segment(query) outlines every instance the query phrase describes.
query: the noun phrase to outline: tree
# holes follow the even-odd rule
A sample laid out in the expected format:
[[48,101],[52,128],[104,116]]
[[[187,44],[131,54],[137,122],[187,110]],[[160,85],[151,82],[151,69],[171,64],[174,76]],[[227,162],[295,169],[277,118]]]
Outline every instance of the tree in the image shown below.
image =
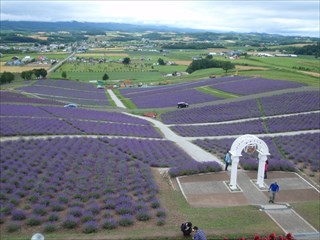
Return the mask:
[[40,68],[42,69],[39,69],[40,75],[42,78],[46,78],[47,74],[47,72],[44,68]]
[[125,57],[122,62],[124,64],[130,64],[131,60],[130,58],[126,57]]
[[2,74],[0,78],[0,84],[9,83],[13,81],[15,77],[11,72],[6,72],[2,73]]
[[165,65],[165,63],[163,59],[161,58],[158,59],[158,64],[161,65]]
[[27,71],[25,71],[21,72],[20,76],[25,80],[31,80],[32,79],[33,71],[31,70]]
[[222,69],[226,71],[226,74],[228,70],[235,68],[235,65],[229,61],[226,61],[222,63]]
[[102,80],[106,80],[105,81],[109,79],[109,77],[107,73],[105,73],[102,78]]
[[67,78],[67,74],[66,71],[63,71],[61,75],[63,79],[64,78]]
[[42,69],[33,69],[33,72],[37,79],[38,78],[45,78],[47,74],[47,71],[45,69],[41,68]]

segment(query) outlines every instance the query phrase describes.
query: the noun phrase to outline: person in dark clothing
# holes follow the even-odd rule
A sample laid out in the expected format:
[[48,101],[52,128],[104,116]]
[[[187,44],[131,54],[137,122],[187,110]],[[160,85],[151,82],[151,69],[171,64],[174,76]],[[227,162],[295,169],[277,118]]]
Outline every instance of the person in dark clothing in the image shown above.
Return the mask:
[[231,154],[227,151],[224,158],[225,164],[225,171],[229,170],[228,169],[228,167],[231,163]]
[[184,222],[186,223],[182,223],[180,228],[183,233],[184,236],[190,236],[190,235],[192,231],[192,223],[190,222]]
[[207,240],[207,239],[203,230],[197,228],[199,227],[195,226],[194,225],[193,230],[195,233],[194,238],[192,239],[197,240]]
[[269,163],[267,159],[265,163],[264,175],[264,179],[268,179],[267,178],[268,167]]

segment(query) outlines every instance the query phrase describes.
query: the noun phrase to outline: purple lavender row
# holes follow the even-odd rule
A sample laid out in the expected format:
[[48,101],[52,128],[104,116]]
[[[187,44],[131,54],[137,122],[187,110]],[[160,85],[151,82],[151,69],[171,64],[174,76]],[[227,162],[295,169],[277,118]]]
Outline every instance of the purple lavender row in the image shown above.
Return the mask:
[[2,116],[28,116],[33,117],[31,116],[38,117],[51,117],[51,114],[48,113],[44,111],[38,107],[30,105],[24,105],[6,104],[0,104],[0,112]]
[[247,95],[260,93],[278,90],[301,87],[307,85],[305,84],[281,80],[275,80],[259,78],[253,78],[251,79],[250,79],[239,81],[228,82],[213,84],[212,87],[219,90],[235,94],[243,95]]
[[190,104],[202,103],[203,102],[212,101],[221,99],[222,98],[215,97],[198,91],[194,89],[185,89],[187,90],[183,90],[174,92],[164,92],[153,95],[146,95],[142,94],[138,96],[131,98],[131,100],[137,107],[142,108],[156,108],[169,107],[176,106],[177,103],[182,101],[187,102]]
[[[257,104],[256,100],[245,100],[237,102],[216,105],[186,109],[183,111],[172,111],[160,115],[163,122],[168,124],[214,122],[233,120],[262,116]],[[306,92],[289,93],[268,97],[260,98],[262,105],[263,111],[266,116],[312,111],[320,109],[319,104],[319,91],[304,91]]]
[[248,77],[236,76],[238,77],[225,77],[210,79],[201,80],[190,82],[185,83],[154,87],[146,88],[134,88],[120,89],[121,94],[122,94],[127,97],[139,96],[140,94],[147,95],[160,94],[166,92],[172,92],[179,91],[187,89],[192,89],[198,87],[210,85],[221,82],[238,81],[246,79],[248,79]]
[[[52,96],[41,96],[44,98],[48,99],[48,101],[50,100],[54,101],[55,100],[62,101],[65,103],[67,102],[70,103],[75,103],[81,105],[86,105],[101,106],[105,106],[109,105],[109,102],[107,98],[105,99],[93,99],[75,98],[66,97]],[[61,106],[61,103],[60,104]]]
[[179,148],[173,143],[169,141],[146,140],[128,139],[114,139],[102,138],[102,140],[109,144],[115,145],[121,151],[125,153],[130,155],[134,159],[146,163],[153,167],[165,167],[178,166],[190,163],[194,163],[195,161],[183,151]]
[[94,85],[92,84],[74,81],[66,80],[56,80],[47,79],[43,80],[40,80],[36,81],[34,85],[40,86],[55,87],[67,88],[71,89],[89,91],[96,91],[96,89]]
[[158,188],[153,179],[150,169],[147,165],[118,149],[117,145],[111,143],[104,143],[97,139],[78,139],[61,138],[59,139],[20,141],[7,142],[0,146],[2,155],[1,160],[0,202],[2,211],[0,216],[1,222],[10,224],[17,222],[27,228],[31,222],[41,225],[53,224],[57,227],[70,228],[68,223],[75,222],[74,228],[84,227],[88,221],[95,221],[101,230],[110,218],[116,220],[130,215],[131,222],[140,221],[142,212],[151,218],[157,218],[156,214],[160,211],[160,203],[157,198]]
[[41,119],[37,118],[19,118],[12,117],[8,118],[4,117],[0,117],[0,135],[2,136],[37,135],[45,135],[68,134],[81,134],[82,132],[64,121],[63,120],[46,118]]
[[27,97],[21,94],[17,93],[10,92],[4,91],[0,91],[0,102],[3,103],[25,103],[34,104],[32,103],[39,104],[56,105],[60,105],[63,103],[53,100],[43,99],[37,98]]
[[262,103],[265,115],[269,116],[270,115],[275,115],[289,113],[293,113],[304,112],[309,111],[320,110],[319,102],[320,98],[319,91],[306,91],[304,92],[290,93],[278,95],[270,97],[261,98],[261,103]]
[[272,118],[264,120],[268,131],[267,133],[262,120],[256,120],[248,121],[244,122],[214,125],[194,126],[174,126],[170,128],[180,135],[186,137],[209,136],[237,135],[246,134],[252,134],[273,133],[293,131],[309,130],[316,129],[320,129],[320,113],[313,113],[305,115],[306,114],[301,115],[291,116],[286,117]]
[[305,114],[287,117],[273,118],[267,119],[266,122],[267,127],[269,132],[273,133],[278,132],[296,131],[305,130],[320,129],[320,113],[313,113],[309,114]]
[[320,166],[319,162],[320,156],[320,133],[315,133],[313,134],[306,134],[288,137],[283,136],[274,138],[277,144],[286,157],[292,161],[297,165],[301,162],[302,166],[299,167],[302,171],[307,168],[310,168],[311,171],[316,172],[320,170]]
[[30,93],[31,93],[54,96],[60,96],[77,98],[94,99],[106,99],[106,96],[104,90],[101,90],[97,89],[94,91],[83,91],[68,89],[59,88],[43,86],[28,86],[26,87],[22,87],[17,89]]
[[139,124],[148,125],[149,123],[148,121],[129,116],[121,113],[114,112],[110,112],[94,110],[82,109],[78,108],[76,109],[68,108],[54,107],[48,106],[44,106],[40,108],[48,112],[57,117],[61,117],[67,119],[86,119],[100,121],[106,121],[115,122],[126,123]]
[[259,117],[261,114],[257,104],[257,100],[244,100],[244,101],[215,105],[185,109],[182,111],[173,111],[161,114],[161,118],[164,123],[169,124],[197,123],[217,122],[221,121],[242,119],[255,117]]
[[256,120],[252,121],[244,122],[229,124],[209,125],[201,126],[177,126],[171,127],[171,129],[180,135],[185,137],[189,136],[193,137],[202,136],[218,136],[229,135],[252,134],[258,134],[265,133],[265,128],[264,130],[263,122],[260,120]]
[[78,129],[82,132],[84,132],[87,134],[104,134],[113,135],[128,136],[145,137],[158,138],[162,138],[162,137],[159,132],[156,131],[153,126],[149,125],[136,125],[116,123],[103,123],[99,122],[79,121],[75,121],[77,120],[70,122],[74,128]]

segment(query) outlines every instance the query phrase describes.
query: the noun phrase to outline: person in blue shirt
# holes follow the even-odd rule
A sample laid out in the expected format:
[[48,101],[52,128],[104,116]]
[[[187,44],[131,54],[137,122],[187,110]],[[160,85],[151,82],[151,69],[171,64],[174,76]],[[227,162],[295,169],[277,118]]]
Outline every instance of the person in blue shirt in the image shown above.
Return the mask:
[[274,203],[276,193],[279,192],[280,189],[278,184],[276,183],[278,182],[275,182],[271,184],[269,188],[269,191],[268,192],[272,191],[271,192],[269,203]]
[[204,232],[196,226],[195,227],[194,225],[193,230],[195,233],[193,239],[196,240],[207,240],[207,239]]
[[224,158],[225,164],[225,171],[229,170],[228,169],[228,167],[231,163],[231,154],[227,151]]

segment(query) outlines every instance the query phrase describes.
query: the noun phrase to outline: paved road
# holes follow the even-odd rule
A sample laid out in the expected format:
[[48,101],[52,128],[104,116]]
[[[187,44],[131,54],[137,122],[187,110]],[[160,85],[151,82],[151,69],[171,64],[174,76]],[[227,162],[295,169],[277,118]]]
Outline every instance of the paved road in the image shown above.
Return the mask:
[[66,58],[52,66],[51,68],[47,70],[47,73],[49,73],[53,71],[59,67],[71,57],[73,57],[75,54],[75,52],[72,53]]

